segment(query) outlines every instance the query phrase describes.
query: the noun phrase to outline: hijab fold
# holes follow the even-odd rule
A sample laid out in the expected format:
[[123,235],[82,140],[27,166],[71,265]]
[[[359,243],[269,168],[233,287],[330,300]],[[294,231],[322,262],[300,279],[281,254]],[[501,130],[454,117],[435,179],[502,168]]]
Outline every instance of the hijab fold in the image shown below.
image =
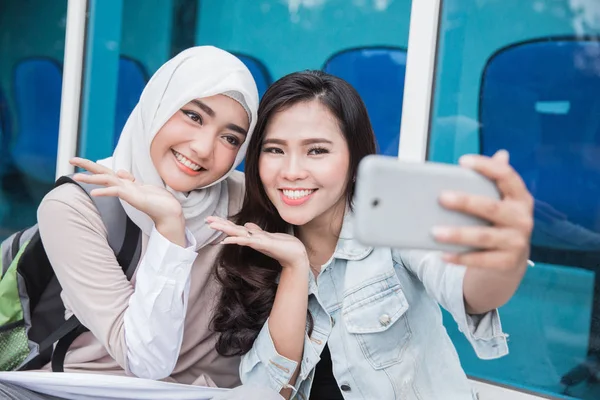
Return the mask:
[[[187,228],[191,231],[197,242],[197,250],[216,239],[220,234],[209,228],[205,222],[205,217],[212,216],[227,217],[229,200],[227,183],[223,182],[243,160],[257,119],[258,94],[255,82],[249,70],[237,57],[223,50],[210,46],[198,46],[183,51],[163,65],[152,77],[144,89],[138,103],[128,118],[112,157],[97,162],[115,171],[122,170],[130,171],[137,181],[165,188],[181,203]],[[155,136],[162,127],[175,113],[192,100],[219,94],[224,94],[239,102],[248,114],[250,125],[247,137],[239,150],[232,168],[222,177],[208,186],[196,189],[189,193],[178,192],[166,186],[155,168],[150,155],[150,146]],[[154,223],[149,216],[121,200],[126,213],[139,228],[148,236],[151,232]]]

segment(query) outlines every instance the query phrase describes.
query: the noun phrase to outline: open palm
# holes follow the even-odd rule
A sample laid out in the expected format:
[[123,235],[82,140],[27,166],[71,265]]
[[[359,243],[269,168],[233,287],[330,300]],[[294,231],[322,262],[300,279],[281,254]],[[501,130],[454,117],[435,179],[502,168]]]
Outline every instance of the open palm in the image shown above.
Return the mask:
[[281,233],[271,233],[264,231],[256,224],[248,223],[243,226],[237,225],[230,221],[214,216],[206,218],[211,228],[225,233],[228,237],[222,241],[225,244],[236,244],[250,247],[278,261],[283,268],[300,268],[309,266],[309,262],[305,246],[299,239],[292,235]]
[[72,165],[79,167],[88,171],[91,174],[77,174],[72,178],[79,182],[104,186],[103,188],[94,189],[91,193],[94,196],[113,196],[118,197],[128,203],[133,207],[148,215],[157,225],[172,218],[181,218],[182,212],[182,208],[178,200],[164,188],[138,182],[135,179],[129,172],[122,170],[115,172],[108,168],[92,161],[81,158],[75,158],[70,161]]

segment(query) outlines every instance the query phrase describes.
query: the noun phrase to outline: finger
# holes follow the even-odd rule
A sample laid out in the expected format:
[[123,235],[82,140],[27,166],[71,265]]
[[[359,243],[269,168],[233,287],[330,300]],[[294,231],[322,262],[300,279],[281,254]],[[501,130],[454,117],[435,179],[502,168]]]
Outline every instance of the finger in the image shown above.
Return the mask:
[[502,162],[506,164],[509,164],[509,154],[507,150],[501,149],[502,150],[498,150],[492,157],[494,159],[498,161]]
[[79,157],[75,157],[69,160],[70,164],[84,169],[95,174],[113,174],[114,172],[109,168],[101,165],[92,161]]
[[243,246],[251,247],[256,249],[257,243],[253,241],[251,237],[245,236],[229,236],[222,241],[221,240],[221,244],[235,244]]
[[90,194],[95,197],[109,197],[107,196],[117,197],[123,200],[133,206],[137,208],[140,204],[140,199],[138,196],[136,202],[136,194],[130,190],[128,190],[121,186],[108,186],[110,187],[93,189]]
[[208,223],[216,222],[221,223],[222,223],[226,224],[231,222],[227,220],[217,216],[209,216],[204,220]]
[[244,227],[217,222],[213,222],[208,225],[212,229],[220,231],[230,236],[241,237],[250,237],[249,231]]
[[262,230],[259,226],[253,223],[247,223],[243,226],[250,230],[254,231],[258,231],[261,232]]
[[114,186],[110,186],[112,187],[93,189],[90,193],[92,196],[97,197],[106,197],[108,196],[119,197],[119,188]]
[[454,264],[473,268],[484,268],[499,271],[509,271],[515,267],[515,261],[513,253],[506,251],[483,251],[481,252],[474,252],[459,254],[445,254],[443,257],[444,261]]
[[105,186],[116,186],[121,184],[120,180],[117,176],[110,174],[97,174],[93,175],[85,174],[78,173],[73,176],[73,179],[78,182],[82,182],[90,184],[100,185]]
[[513,200],[500,201],[486,196],[471,195],[463,193],[447,191],[442,193],[439,200],[441,205],[447,209],[472,215],[489,221],[497,225],[514,227],[525,231],[530,230],[533,223],[532,214],[521,207],[519,203]]
[[135,182],[135,177],[129,172],[125,170],[120,170],[117,172],[117,176],[120,178],[128,180],[132,182]]
[[522,233],[513,229],[507,228],[501,228],[474,226],[472,227],[463,227],[459,228],[449,227],[434,227],[432,233],[436,241],[443,243],[453,244],[467,246],[482,249],[517,249],[522,250],[528,247],[528,238]]
[[507,197],[511,197],[522,200],[532,201],[528,190],[519,174],[507,163],[495,158],[491,158],[479,155],[467,155],[460,158],[460,164],[465,167],[470,168],[480,173],[490,179],[495,181],[502,194]]

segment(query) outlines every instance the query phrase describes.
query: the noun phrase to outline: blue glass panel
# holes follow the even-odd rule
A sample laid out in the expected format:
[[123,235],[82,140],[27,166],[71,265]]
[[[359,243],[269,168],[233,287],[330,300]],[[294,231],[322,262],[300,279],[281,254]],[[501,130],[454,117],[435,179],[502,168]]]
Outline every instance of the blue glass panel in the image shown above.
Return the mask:
[[600,54],[600,43],[595,41],[558,40],[523,44],[504,50],[491,59],[483,76],[480,105],[481,121],[480,139],[482,154],[490,155],[500,148],[509,149],[512,165],[519,171],[536,200],[536,229],[532,244],[546,247],[583,250],[600,249],[600,152],[597,147],[600,140],[600,104],[597,97],[600,92],[600,72],[595,63],[584,61],[595,54]]
[[259,98],[261,98],[267,89],[270,84],[272,83],[270,75],[267,69],[264,64],[255,58],[246,55],[236,54],[236,55],[246,66],[250,71],[255,79],[259,94]]
[[406,69],[406,51],[401,49],[372,47],[345,51],[337,54],[328,60],[323,69],[325,71],[346,80],[358,91],[366,105],[377,138],[380,154],[398,156],[399,137],[404,85],[404,80]]
[[141,94],[147,82],[148,78],[143,66],[137,61],[127,57],[121,56],[119,63],[118,83],[115,114],[114,145],[116,146],[121,132],[130,114],[138,102]]
[[14,163],[21,172],[43,183],[53,183],[55,178],[62,81],[62,74],[61,69],[57,62],[46,58],[30,58],[20,62],[15,66],[14,83],[14,89],[19,131],[12,152]]

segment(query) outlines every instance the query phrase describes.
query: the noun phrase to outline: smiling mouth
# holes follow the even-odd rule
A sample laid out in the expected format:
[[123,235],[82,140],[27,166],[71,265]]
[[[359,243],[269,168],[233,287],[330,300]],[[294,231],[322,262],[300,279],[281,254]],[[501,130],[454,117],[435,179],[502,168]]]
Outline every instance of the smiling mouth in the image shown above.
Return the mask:
[[180,164],[185,167],[194,172],[200,172],[206,170],[206,169],[190,160],[186,157],[180,153],[172,149],[171,150],[172,152],[179,164]]
[[285,189],[281,189],[281,191],[286,198],[293,200],[299,200],[309,196],[317,190],[315,189],[307,189],[297,190]]
[[283,203],[289,206],[300,206],[304,204],[310,200],[317,189],[279,189],[281,199]]

